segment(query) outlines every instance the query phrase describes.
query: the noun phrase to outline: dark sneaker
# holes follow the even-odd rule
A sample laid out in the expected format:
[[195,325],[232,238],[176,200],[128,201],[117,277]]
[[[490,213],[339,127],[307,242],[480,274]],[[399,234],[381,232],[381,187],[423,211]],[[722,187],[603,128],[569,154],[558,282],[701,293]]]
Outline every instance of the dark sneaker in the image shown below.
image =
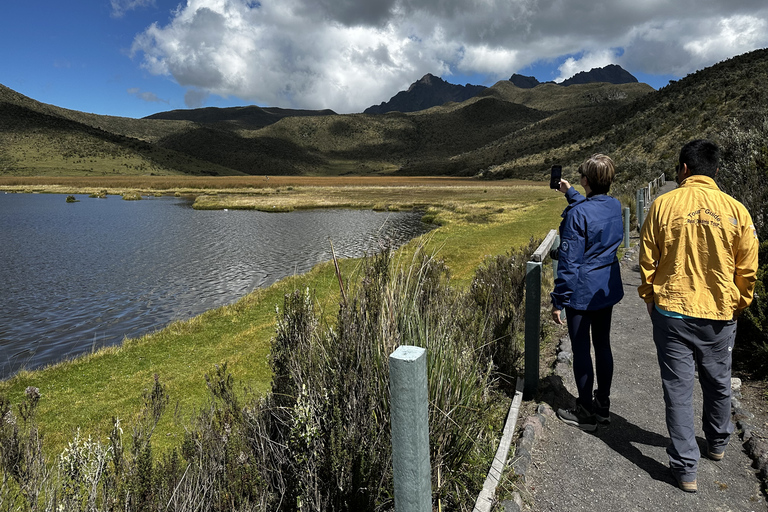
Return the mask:
[[597,426],[597,420],[595,415],[586,410],[581,404],[577,404],[574,408],[568,409],[558,409],[557,416],[565,423],[579,428],[582,430],[591,432],[596,430]]
[[593,408],[594,414],[598,422],[605,425],[610,424],[610,415],[609,411],[610,403],[609,401],[604,404],[595,396],[593,402]]
[[697,483],[696,479],[689,481],[682,481],[680,477],[673,471],[672,472],[673,476],[675,479],[680,489],[686,492],[693,493],[697,493]]

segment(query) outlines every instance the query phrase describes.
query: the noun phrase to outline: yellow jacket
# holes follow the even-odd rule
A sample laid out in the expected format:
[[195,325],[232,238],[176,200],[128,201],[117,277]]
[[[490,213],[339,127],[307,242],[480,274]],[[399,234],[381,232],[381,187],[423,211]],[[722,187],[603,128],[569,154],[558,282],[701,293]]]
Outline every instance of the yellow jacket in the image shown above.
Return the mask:
[[699,175],[693,175],[684,180],[679,188],[658,197],[652,204],[641,230],[640,255],[641,284],[638,288],[639,295],[648,303],[653,302],[662,309],[697,318],[717,320],[730,320],[752,302],[758,263],[758,240],[751,216],[741,203],[719,190],[713,179]]

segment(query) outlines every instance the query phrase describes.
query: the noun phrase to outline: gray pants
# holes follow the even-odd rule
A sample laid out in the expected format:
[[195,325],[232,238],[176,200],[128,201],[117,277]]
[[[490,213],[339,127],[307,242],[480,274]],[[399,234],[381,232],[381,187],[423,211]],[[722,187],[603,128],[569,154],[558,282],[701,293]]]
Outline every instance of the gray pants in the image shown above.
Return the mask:
[[734,429],[731,419],[731,363],[736,331],[736,322],[698,319],[678,319],[665,316],[654,309],[652,315],[653,335],[657,350],[666,407],[666,422],[671,441],[667,451],[672,471],[683,481],[695,480],[700,452],[695,437],[692,397],[695,377],[694,373],[698,369],[703,396],[703,429],[708,445],[716,451],[722,451],[727,444]]

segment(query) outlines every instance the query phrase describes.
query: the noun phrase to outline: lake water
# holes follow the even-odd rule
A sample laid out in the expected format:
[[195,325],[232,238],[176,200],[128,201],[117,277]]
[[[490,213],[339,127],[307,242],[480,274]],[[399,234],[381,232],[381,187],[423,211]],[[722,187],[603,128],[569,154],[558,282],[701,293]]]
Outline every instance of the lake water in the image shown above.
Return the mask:
[[339,258],[356,257],[378,251],[388,239],[396,247],[429,230],[414,212],[385,213],[369,211],[317,210],[277,213],[246,211],[196,211],[187,199],[166,197],[126,201],[115,195],[101,200],[78,194],[79,203],[66,203],[65,196],[49,194],[0,194],[0,378],[6,378],[22,368],[31,369],[152,332],[175,320],[189,318],[210,309],[229,304],[258,287],[267,286],[284,277],[305,272],[318,263],[331,260],[330,239]]

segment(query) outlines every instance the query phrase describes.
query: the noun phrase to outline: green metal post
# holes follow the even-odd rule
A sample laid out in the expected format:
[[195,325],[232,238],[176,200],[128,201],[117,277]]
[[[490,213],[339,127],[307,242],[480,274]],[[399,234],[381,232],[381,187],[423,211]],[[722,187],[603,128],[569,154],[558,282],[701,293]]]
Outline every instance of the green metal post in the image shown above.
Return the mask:
[[541,322],[540,315],[542,262],[528,261],[526,268],[525,299],[525,372],[523,396],[526,400],[531,399],[538,389],[539,373],[540,334]]
[[395,512],[431,512],[432,506],[431,473],[429,440],[427,366],[426,349],[412,346],[400,346],[389,357],[390,371],[391,419],[394,495]]
[[624,210],[624,248],[630,248],[630,208],[625,206]]

